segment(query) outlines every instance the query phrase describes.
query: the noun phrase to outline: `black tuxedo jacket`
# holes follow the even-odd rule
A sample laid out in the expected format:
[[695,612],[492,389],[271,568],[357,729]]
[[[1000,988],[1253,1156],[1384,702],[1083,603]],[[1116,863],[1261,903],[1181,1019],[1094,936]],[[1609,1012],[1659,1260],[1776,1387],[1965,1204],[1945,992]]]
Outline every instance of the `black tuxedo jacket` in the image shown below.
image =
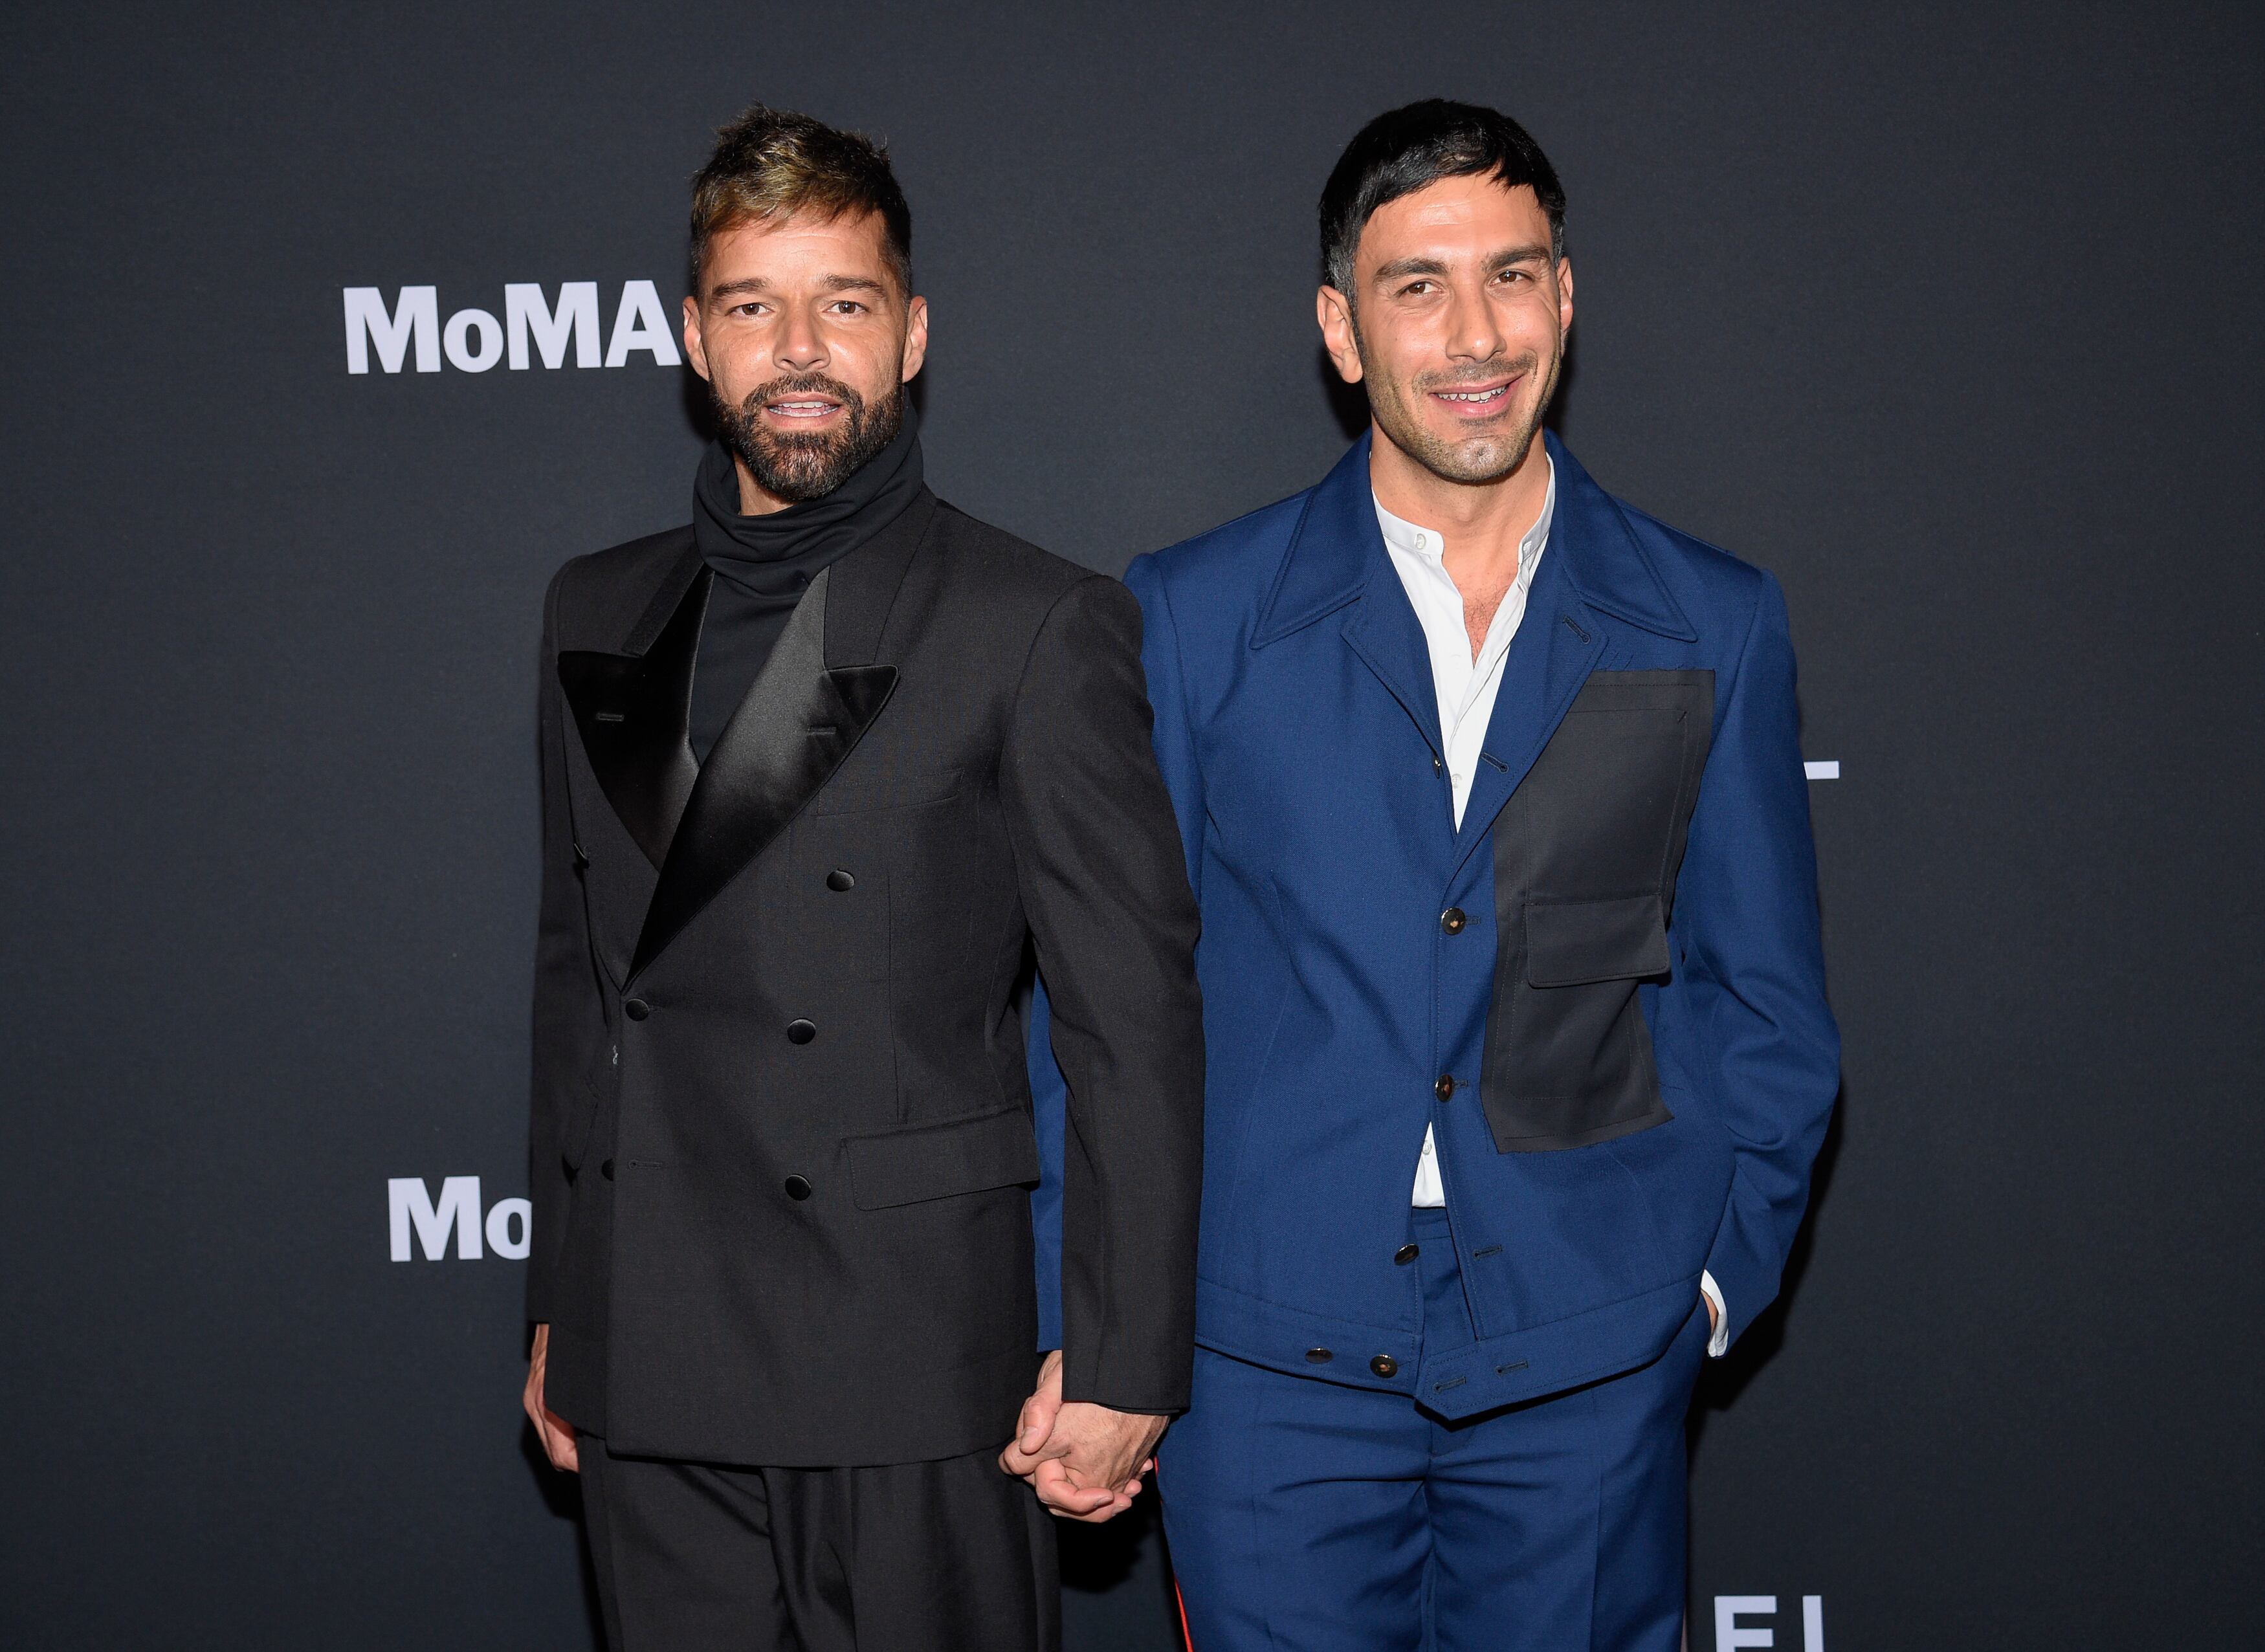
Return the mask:
[[1036,1371],[1031,1187],[1039,1177],[1016,986],[1031,948],[1051,992],[1053,1044],[1069,1083],[1063,1290],[1066,1396],[1163,1412],[1187,1404],[1202,1129],[1202,1028],[1192,956],[1198,925],[1175,820],[1151,748],[1138,606],[1123,587],[977,522],[925,493],[901,518],[819,576],[704,767],[686,740],[691,679],[710,579],[685,528],[572,561],[550,586],[543,658],[543,871],[535,1007],[529,1318],[550,1324],[549,1403],[618,1452],[770,1466],[921,1461],[1003,1443]]

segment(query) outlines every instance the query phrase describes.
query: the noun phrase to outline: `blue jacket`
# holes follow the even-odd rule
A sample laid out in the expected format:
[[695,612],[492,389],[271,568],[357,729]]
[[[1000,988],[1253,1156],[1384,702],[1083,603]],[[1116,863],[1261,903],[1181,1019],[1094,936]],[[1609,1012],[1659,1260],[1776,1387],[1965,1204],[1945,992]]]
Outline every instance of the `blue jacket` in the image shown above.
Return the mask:
[[[1174,800],[1204,926],[1198,955],[1209,1066],[1197,1339],[1214,1350],[1285,1371],[1408,1394],[1453,1418],[1628,1370],[1660,1354],[1697,1305],[1702,1269],[1720,1284],[1734,1337],[1774,1298],[1838,1086],[1839,1038],[1824,995],[1814,861],[1785,605],[1773,579],[1607,496],[1552,436],[1559,499],[1459,831],[1454,826],[1425,639],[1378,531],[1364,436],[1317,487],[1132,564],[1157,752]],[[1425,1125],[1431,1126],[1478,1342],[1424,1358],[1418,1269],[1395,1264]],[[1060,1159],[1061,1094],[1041,998],[1032,1019],[1031,1066],[1049,1161]],[[1043,1259],[1052,1256],[1059,1204],[1052,1181],[1033,1197]]]

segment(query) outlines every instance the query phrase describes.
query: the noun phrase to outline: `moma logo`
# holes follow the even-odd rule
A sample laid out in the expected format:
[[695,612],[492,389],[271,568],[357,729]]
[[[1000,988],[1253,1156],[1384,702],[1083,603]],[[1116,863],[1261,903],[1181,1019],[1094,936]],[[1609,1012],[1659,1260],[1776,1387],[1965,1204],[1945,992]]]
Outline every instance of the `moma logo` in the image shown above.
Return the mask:
[[564,367],[570,350],[576,368],[625,368],[633,353],[647,353],[655,365],[674,368],[681,360],[672,322],[652,280],[624,281],[601,352],[601,305],[597,282],[563,282],[552,302],[541,283],[506,283],[500,313],[477,307],[455,309],[443,322],[435,286],[403,286],[389,305],[382,287],[343,287],[346,369],[350,375],[368,375],[373,357],[382,372],[439,373],[443,362],[461,371],[480,374],[506,362],[511,370],[528,370],[537,360],[547,370]]
[[423,1177],[391,1178],[387,1181],[391,1261],[412,1261],[412,1239],[427,1261],[445,1258],[453,1239],[458,1259],[479,1259],[487,1251],[507,1259],[525,1259],[530,1251],[531,1205],[526,1197],[506,1197],[487,1208],[483,1219],[480,1177],[472,1175],[443,1177],[436,1201]]
[[[1794,1648],[1792,1639],[1779,1640],[1774,1626],[1759,1620],[1772,1619],[1778,1615],[1778,1598],[1774,1596],[1717,1596],[1713,1598],[1715,1652],[1728,1652],[1745,1648]],[[1822,1596],[1802,1596],[1800,1652],[1824,1652]]]

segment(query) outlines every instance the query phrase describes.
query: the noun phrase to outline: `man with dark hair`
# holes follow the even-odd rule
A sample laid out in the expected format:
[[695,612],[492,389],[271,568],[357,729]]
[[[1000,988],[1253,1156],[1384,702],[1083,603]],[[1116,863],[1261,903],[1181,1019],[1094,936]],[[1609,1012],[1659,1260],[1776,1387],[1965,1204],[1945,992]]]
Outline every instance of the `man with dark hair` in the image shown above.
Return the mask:
[[1837,1087],[1785,607],[1773,579],[1612,499],[1540,425],[1559,375],[1574,299],[1561,185],[1533,140],[1495,111],[1434,100],[1386,113],[1355,136],[1322,192],[1320,327],[1335,366],[1368,395],[1372,426],[1318,487],[1132,565],[1156,733],[1204,921],[1199,965],[1211,1043],[1194,1403],[1162,1447],[1158,1484],[1195,1648],[1675,1652],[1685,1612],[1686,1413],[1701,1357],[1722,1351],[1774,1297]]
[[[606,1634],[613,1648],[1033,1651],[1059,1643],[1059,1592],[1045,1512],[1105,1519],[1136,1493],[1165,1418],[1186,1405],[1201,1127],[1201,1022],[1191,958],[1197,923],[1141,688],[1139,608],[1124,588],[965,517],[926,489],[908,383],[922,366],[929,315],[912,282],[909,210],[878,147],[801,116],[756,108],[728,129],[696,183],[685,347],[711,393],[718,435],[696,471],[692,524],[569,562],[549,589],[542,655],[543,882],[535,994],[528,1413],[554,1465],[579,1471]],[[1039,1358],[1030,1190],[1040,1177],[1016,990],[1032,957],[1052,986],[1052,1048],[1069,1078],[1060,1333]],[[1034,1388],[1057,1422],[1019,1484],[996,1460]]]

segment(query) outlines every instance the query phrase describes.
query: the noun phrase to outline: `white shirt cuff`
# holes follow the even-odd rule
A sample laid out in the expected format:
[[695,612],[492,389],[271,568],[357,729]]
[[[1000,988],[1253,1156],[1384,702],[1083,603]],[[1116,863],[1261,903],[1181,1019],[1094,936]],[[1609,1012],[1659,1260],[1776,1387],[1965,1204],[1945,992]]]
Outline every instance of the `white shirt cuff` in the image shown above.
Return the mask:
[[1706,1352],[1708,1357],[1720,1358],[1727,1352],[1730,1331],[1727,1310],[1719,1287],[1710,1272],[1702,1270],[1700,1289],[1715,1311],[1715,1322]]

